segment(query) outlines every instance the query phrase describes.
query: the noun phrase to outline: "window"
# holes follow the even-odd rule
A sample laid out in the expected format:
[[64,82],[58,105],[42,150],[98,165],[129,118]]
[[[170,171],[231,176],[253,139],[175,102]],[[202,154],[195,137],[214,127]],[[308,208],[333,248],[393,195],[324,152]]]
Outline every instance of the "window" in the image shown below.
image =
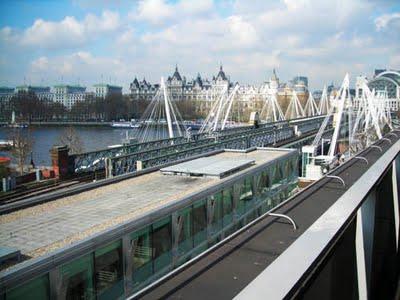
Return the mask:
[[97,299],[115,299],[124,294],[123,275],[122,256],[122,252],[121,241],[119,240],[95,251],[95,279],[97,294]]
[[232,224],[232,219],[233,201],[233,197],[232,188],[228,188],[223,190],[223,226],[225,227],[231,224]]
[[49,283],[48,274],[43,276],[39,277],[27,282],[8,291],[6,291],[6,300],[13,300],[36,299],[49,299]]
[[154,263],[153,268],[155,273],[161,270],[170,264],[172,259],[171,249],[172,243],[172,237],[171,218],[167,217],[153,224],[153,255]]
[[194,246],[196,246],[207,240],[207,204],[206,200],[200,200],[202,201],[197,201],[193,206],[192,215],[193,213],[193,230]]
[[283,177],[281,167],[279,163],[277,164],[273,167],[274,169],[273,173],[274,171],[273,182],[271,183],[275,184],[279,184],[281,180]]
[[252,187],[251,183],[252,177],[249,177],[244,180],[239,186],[240,191],[239,194],[240,195],[239,200],[237,211],[238,214],[241,215],[245,213],[248,209],[253,199]]
[[215,234],[222,230],[223,222],[223,195],[222,191],[211,196],[209,200],[210,204],[210,205],[213,209],[212,210],[213,214],[212,212],[211,226],[212,234]]
[[260,173],[257,178],[257,192],[260,196],[261,195],[265,194],[268,190],[269,186],[270,186],[268,172],[266,171],[264,171]]
[[134,286],[146,281],[153,273],[152,258],[153,253],[151,237],[151,227],[149,226],[133,233],[131,243],[131,249],[133,266],[133,280]]
[[61,296],[62,299],[93,299],[94,297],[93,268],[93,255],[89,254],[74,261],[61,266],[60,270],[62,279],[62,283]]
[[178,215],[177,220],[179,231],[178,246],[180,256],[181,255],[189,251],[193,247],[192,228],[192,214],[191,207],[187,207],[179,212]]

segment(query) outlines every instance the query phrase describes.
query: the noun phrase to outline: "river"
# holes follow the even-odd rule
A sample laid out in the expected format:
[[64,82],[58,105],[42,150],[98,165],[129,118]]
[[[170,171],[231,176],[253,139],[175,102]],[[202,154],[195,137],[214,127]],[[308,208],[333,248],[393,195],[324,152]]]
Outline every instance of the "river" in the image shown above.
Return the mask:
[[[100,127],[74,126],[75,129],[83,144],[84,151],[89,151],[102,149],[106,148],[110,145],[121,144],[126,135],[127,131],[130,137],[134,137],[138,129],[119,129],[103,126],[105,127]],[[28,129],[21,129],[24,130],[30,130],[32,138],[34,142],[33,149],[33,161],[38,166],[47,166],[51,164],[51,162],[49,150],[58,143],[66,127],[56,126],[32,126]],[[5,140],[10,139],[12,129],[10,128],[0,127],[0,140]],[[0,152],[0,156],[6,156],[11,157],[11,154],[7,152]]]

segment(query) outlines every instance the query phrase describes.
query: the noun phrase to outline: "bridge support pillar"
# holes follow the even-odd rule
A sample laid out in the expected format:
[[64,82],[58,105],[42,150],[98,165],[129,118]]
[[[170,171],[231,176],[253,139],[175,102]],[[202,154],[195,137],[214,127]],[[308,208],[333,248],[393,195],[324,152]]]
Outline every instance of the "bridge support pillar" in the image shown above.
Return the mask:
[[67,178],[69,174],[69,156],[68,154],[69,150],[67,146],[55,146],[50,150],[53,169],[55,174],[56,178],[63,179]]

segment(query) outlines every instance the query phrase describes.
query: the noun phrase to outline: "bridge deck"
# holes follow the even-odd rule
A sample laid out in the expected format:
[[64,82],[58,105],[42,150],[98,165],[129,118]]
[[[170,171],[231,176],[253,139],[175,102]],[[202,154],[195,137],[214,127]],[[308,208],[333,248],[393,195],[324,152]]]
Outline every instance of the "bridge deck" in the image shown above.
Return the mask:
[[67,197],[63,197],[50,202],[6,214],[0,216],[0,245],[20,249],[22,254],[34,257],[42,255],[126,221],[135,219],[152,211],[159,209],[164,205],[180,201],[184,198],[227,180],[236,175],[276,159],[287,154],[287,151],[261,149],[246,153],[242,152],[223,152],[215,155],[216,158],[243,159],[255,160],[255,164],[243,170],[221,179],[163,175],[158,171],[135,177],[110,185],[103,186]]
[[[247,229],[225,242],[218,248],[190,264],[178,272],[169,276],[138,296],[145,299],[157,299],[161,298],[174,299],[203,299],[205,295],[220,299],[232,299],[252,281],[322,215],[353,183],[357,181],[368,168],[380,158],[381,154],[378,149],[369,148],[361,154],[369,160],[369,166],[362,160],[353,159],[336,169],[332,174],[342,177],[347,184],[344,188],[341,183],[335,179],[325,178],[317,182],[295,196],[274,212],[285,214],[293,218],[299,227],[297,231],[285,220],[270,216],[265,217]],[[379,141],[379,145],[385,151],[391,146],[387,141]],[[392,136],[386,136],[393,141],[399,139]]]

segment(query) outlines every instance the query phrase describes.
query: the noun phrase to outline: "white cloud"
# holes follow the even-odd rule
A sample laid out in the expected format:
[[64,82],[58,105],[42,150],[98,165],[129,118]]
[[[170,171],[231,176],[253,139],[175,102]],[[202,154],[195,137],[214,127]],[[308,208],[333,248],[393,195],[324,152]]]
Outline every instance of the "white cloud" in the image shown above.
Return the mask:
[[[45,72],[44,78],[58,78],[63,75],[64,79],[80,77],[92,82],[98,80],[101,75],[115,77],[125,85],[136,75],[157,82],[161,76],[168,76],[177,62],[183,75],[195,76],[197,72],[209,77],[216,74],[220,61],[232,80],[244,83],[260,83],[269,77],[272,68],[277,67],[278,74],[284,82],[299,73],[308,76],[313,87],[319,87],[331,80],[341,80],[345,72],[370,72],[376,67],[398,67],[399,45],[392,33],[398,35],[398,31],[392,30],[399,21],[399,13],[390,12],[381,5],[381,12],[385,13],[374,20],[375,8],[380,5],[377,1],[363,0],[334,0],[330,1],[310,0],[251,0],[226,0],[221,2],[209,0],[142,0],[135,3],[132,10],[106,11],[99,15],[89,14],[81,19],[71,16],[56,22],[38,18],[33,25],[23,30],[7,27],[0,29],[0,61],[5,63],[0,72],[0,78],[6,78],[15,65],[19,66],[19,75],[31,72],[36,77]],[[112,38],[111,44],[104,43],[95,51],[97,41],[105,41],[103,37]],[[15,62],[16,54],[22,59]],[[89,1],[109,1],[105,0],[84,0]],[[108,8],[116,6],[106,4]]]
[[32,26],[23,31],[20,38],[21,45],[32,46],[37,46],[43,48],[55,49],[56,48],[73,47],[85,44],[96,36],[114,31],[120,27],[120,18],[118,13],[109,11],[104,11],[100,17],[89,13],[82,21],[78,21],[75,17],[67,16],[59,22],[47,21],[40,19],[35,20]]
[[51,56],[42,56],[32,61],[27,73],[27,77],[34,83],[38,83],[44,78],[51,78],[54,80],[49,84],[53,84],[60,79],[59,78],[63,77],[64,82],[74,83],[79,79],[81,83],[86,84],[89,88],[92,84],[100,82],[102,75],[104,80],[119,84],[126,83],[129,77],[130,72],[126,68],[126,64],[121,59],[103,56],[97,56],[87,51],[78,51],[67,55]]
[[47,47],[52,48],[60,45],[61,44],[70,44],[68,43],[80,44],[85,41],[84,29],[81,23],[80,23],[73,17],[66,17],[60,22],[51,22],[45,21],[41,19],[37,19],[32,26],[25,30],[21,38],[21,43],[24,45],[33,45],[43,47]]
[[240,16],[232,16],[227,19],[229,28],[232,35],[232,42],[236,45],[243,47],[253,47],[258,40],[258,36],[256,31],[253,25],[245,20]]
[[44,71],[48,69],[49,61],[47,57],[43,56],[37,59],[33,61],[32,60],[31,66],[33,70],[38,71]]
[[141,0],[138,6],[137,17],[133,12],[132,17],[136,17],[138,20],[142,20],[152,22],[150,23],[156,24],[160,23],[166,19],[171,18],[173,14],[173,10],[172,5],[167,4],[165,0]]
[[100,33],[113,31],[119,28],[120,24],[120,18],[119,13],[110,11],[109,10],[105,10],[104,12],[103,10],[101,17],[92,14],[88,14],[85,18],[83,24],[88,34],[96,33]]
[[130,28],[121,33],[117,38],[117,42],[120,44],[125,45],[133,44],[136,43],[137,40],[135,38],[135,33],[134,29]]
[[288,10],[293,11],[294,11],[305,8],[310,5],[311,0],[283,0],[283,1],[286,6]]
[[[385,29],[391,24],[396,23],[400,25],[400,18],[400,13],[393,13],[391,14],[384,14],[380,16],[375,19],[375,25],[377,30],[380,31]],[[400,28],[400,26],[399,25],[399,30]]]
[[207,13],[211,11],[213,7],[213,0],[181,0],[176,3],[169,3],[165,0],[141,0],[138,5],[129,15],[132,20],[136,20],[148,22],[154,25],[159,25],[163,24],[167,21],[174,21],[185,18],[189,18],[195,16],[201,15]]

